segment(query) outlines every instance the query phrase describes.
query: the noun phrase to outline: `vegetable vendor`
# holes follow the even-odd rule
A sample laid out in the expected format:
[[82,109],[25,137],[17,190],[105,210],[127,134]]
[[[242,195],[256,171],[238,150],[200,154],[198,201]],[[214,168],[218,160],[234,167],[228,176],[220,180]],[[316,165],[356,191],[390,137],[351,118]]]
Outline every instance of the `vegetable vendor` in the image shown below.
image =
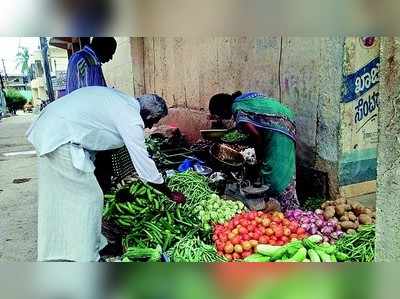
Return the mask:
[[[107,86],[102,69],[102,64],[109,62],[113,57],[117,48],[117,43],[114,37],[93,37],[90,44],[85,46],[83,49],[73,54],[69,60],[67,72],[67,93],[70,93],[80,88],[91,86]],[[103,151],[96,156],[95,165],[95,175],[98,182],[104,193],[108,192],[111,187],[112,155],[107,151]]]
[[101,224],[103,204],[103,193],[94,175],[93,157],[99,152],[126,146],[137,173],[140,178],[168,196],[172,201],[181,202],[186,198],[180,193],[171,192],[165,183],[153,160],[149,158],[145,143],[144,128],[150,128],[169,113],[164,99],[156,95],[147,95],[135,98],[114,89],[103,87],[84,87],[50,104],[44,109],[28,131],[26,135],[37,151],[39,164],[38,229],[38,261],[99,261],[99,251],[106,246],[106,240],[101,234]]
[[296,191],[296,182],[295,139],[296,133],[294,121],[294,115],[291,110],[274,99],[268,98],[262,94],[254,92],[246,93],[237,92],[233,95],[225,94],[219,94],[215,95],[210,99],[209,106],[209,110],[212,116],[226,120],[231,119],[233,114],[237,128],[250,136],[251,141],[255,144],[256,155],[261,171],[261,178],[263,183],[270,186],[271,190],[277,198],[284,210],[297,208],[299,204]]

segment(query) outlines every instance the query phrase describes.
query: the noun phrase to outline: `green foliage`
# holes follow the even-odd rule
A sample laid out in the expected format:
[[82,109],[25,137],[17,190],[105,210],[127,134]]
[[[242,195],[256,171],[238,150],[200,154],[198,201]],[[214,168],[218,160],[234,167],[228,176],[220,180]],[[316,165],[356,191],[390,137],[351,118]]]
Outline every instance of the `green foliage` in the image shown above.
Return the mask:
[[21,47],[20,46],[19,51],[16,55],[17,65],[20,69],[22,74],[27,75],[28,75],[29,71],[29,61],[30,55],[29,50],[25,47]]
[[16,110],[23,109],[23,107],[27,102],[26,98],[17,90],[15,89],[8,89],[5,91],[5,95],[7,106],[10,110]]

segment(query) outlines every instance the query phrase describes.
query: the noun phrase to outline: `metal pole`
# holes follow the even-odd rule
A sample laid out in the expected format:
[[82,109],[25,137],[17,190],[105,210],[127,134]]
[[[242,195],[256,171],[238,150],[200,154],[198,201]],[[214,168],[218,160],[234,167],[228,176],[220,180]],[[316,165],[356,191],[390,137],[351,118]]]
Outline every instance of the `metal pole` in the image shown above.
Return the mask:
[[8,81],[8,76],[6,70],[4,59],[0,59],[2,60],[2,62],[4,73],[5,82],[7,83]]
[[49,100],[50,102],[54,101],[55,97],[54,96],[54,92],[51,77],[48,59],[48,47],[47,38],[45,37],[40,37],[40,45],[42,54],[43,66],[46,79],[46,82]]

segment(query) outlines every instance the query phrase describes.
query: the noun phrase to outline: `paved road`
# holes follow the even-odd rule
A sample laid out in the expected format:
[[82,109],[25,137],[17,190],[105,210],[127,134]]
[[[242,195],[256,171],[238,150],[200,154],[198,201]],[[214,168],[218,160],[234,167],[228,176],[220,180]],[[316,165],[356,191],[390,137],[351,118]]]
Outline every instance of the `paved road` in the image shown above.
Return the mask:
[[[32,146],[28,143],[25,137],[25,133],[34,119],[33,115],[21,115],[2,119],[0,122],[0,262],[27,261],[36,261],[37,219],[37,182],[36,159],[35,154],[21,155],[20,154],[8,156],[6,155],[10,153],[24,153],[34,150]],[[26,179],[30,181],[19,183],[12,183],[16,179]]]

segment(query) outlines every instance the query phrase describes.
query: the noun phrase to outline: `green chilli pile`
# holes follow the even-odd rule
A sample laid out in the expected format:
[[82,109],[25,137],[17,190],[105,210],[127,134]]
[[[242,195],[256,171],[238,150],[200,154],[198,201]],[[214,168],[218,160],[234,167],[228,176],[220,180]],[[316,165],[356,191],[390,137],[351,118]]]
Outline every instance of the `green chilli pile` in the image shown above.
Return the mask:
[[239,201],[235,201],[225,200],[221,198],[216,194],[212,194],[207,200],[202,201],[198,204],[194,210],[194,214],[198,216],[203,226],[204,230],[211,231],[213,224],[222,224],[230,220],[233,216],[242,212],[246,209],[243,203]]

